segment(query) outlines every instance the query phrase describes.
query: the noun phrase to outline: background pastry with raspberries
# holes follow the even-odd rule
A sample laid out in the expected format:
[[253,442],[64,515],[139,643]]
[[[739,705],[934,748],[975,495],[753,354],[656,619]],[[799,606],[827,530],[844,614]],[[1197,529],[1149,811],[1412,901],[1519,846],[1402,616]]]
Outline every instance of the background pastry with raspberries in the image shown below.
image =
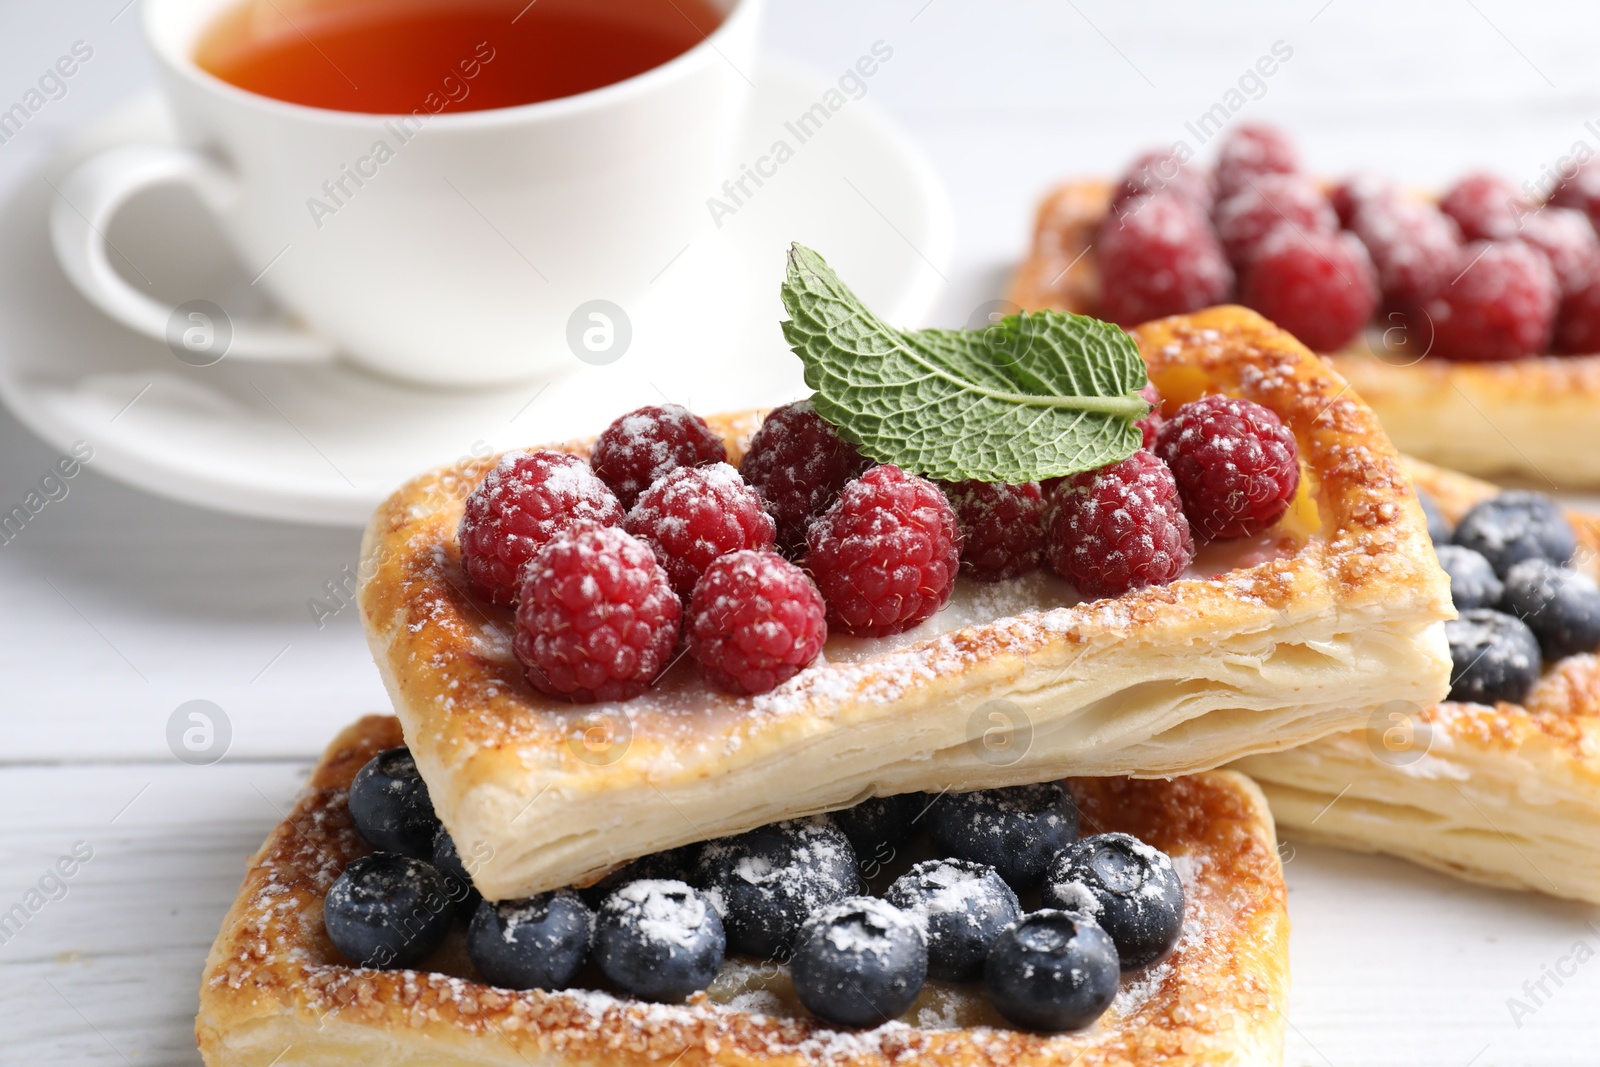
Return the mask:
[[1011,298],[1023,308],[1056,308],[1097,315],[1127,325],[1234,301],[1252,308],[1330,359],[1378,414],[1401,450],[1471,474],[1528,476],[1570,487],[1600,486],[1600,455],[1572,456],[1568,443],[1600,409],[1600,166],[1588,164],[1539,197],[1490,172],[1471,172],[1429,195],[1408,188],[1401,179],[1364,171],[1335,180],[1315,174],[1285,131],[1244,122],[1226,132],[1210,165],[1182,151],[1153,150],[1137,157],[1118,180],[1071,180],[1050,193],[1040,206],[1032,252],[1013,280]]

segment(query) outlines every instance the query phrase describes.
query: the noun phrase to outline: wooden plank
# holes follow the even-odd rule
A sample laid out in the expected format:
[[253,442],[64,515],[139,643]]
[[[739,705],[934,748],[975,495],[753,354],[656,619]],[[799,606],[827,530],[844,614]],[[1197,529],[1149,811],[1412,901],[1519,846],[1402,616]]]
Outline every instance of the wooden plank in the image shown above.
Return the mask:
[[[4,1061],[19,1063],[181,1064],[198,1062],[191,1033],[199,979],[206,954],[242,878],[246,860],[290,805],[310,764],[230,764],[198,768],[168,764],[70,768],[14,768],[0,771],[0,809],[10,814],[0,841],[0,912],[46,900],[22,927],[5,927],[0,948],[0,1002],[6,1005]],[[68,879],[51,880],[61,857],[74,854],[93,853]]]

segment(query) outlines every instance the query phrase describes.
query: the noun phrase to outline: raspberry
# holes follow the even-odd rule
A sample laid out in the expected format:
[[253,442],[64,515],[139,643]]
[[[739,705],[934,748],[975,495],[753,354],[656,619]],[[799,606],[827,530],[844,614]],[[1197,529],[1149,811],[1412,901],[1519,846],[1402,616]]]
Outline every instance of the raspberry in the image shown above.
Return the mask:
[[1338,217],[1319,189],[1303,176],[1290,174],[1270,174],[1251,179],[1244,188],[1218,205],[1214,218],[1217,233],[1226,253],[1236,269],[1243,270],[1268,235],[1281,227],[1288,226],[1304,234],[1329,233],[1338,230]]
[[961,570],[982,581],[997,581],[1014,577],[1038,567],[1043,557],[1046,507],[1045,495],[1038,483],[1009,484],[965,481],[940,485],[956,515],[962,537]]
[[1406,308],[1455,278],[1457,254],[1462,241],[1455,221],[1431,204],[1397,197],[1366,201],[1357,210],[1350,227],[1366,246],[1376,268],[1384,301],[1392,308]]
[[1110,207],[1113,214],[1127,201],[1143,195],[1163,190],[1169,190],[1191,201],[1202,210],[1210,212],[1213,202],[1209,178],[1204,168],[1187,164],[1172,150],[1155,149],[1143,153],[1130,164],[1115,189]]
[[591,526],[557,535],[535,556],[524,571],[516,617],[515,651],[530,683],[545,693],[580,703],[627,700],[641,693],[670,665],[678,637],[683,608],[649,548],[618,528]]
[[1160,317],[1193,311],[1225,301],[1233,286],[1233,272],[1202,210],[1174,192],[1159,192],[1127,202],[1121,217],[1107,216],[1098,237],[1101,286],[1100,314],[1127,327]]
[[1165,585],[1178,578],[1194,557],[1194,545],[1172,473],[1153,453],[1142,449],[1119,463],[1067,478],[1056,491],[1049,529],[1049,556],[1054,569],[1086,598],[1095,599],[1119,596],[1132,589],[1150,585]]
[[1292,174],[1301,172],[1302,168],[1298,151],[1286,133],[1274,127],[1263,124],[1247,123],[1236,126],[1220,145],[1215,168],[1217,195],[1220,201],[1247,187],[1250,179],[1273,173]]
[[1558,282],[1544,255],[1520,241],[1494,241],[1469,244],[1460,251],[1455,266],[1458,276],[1421,303],[1422,312],[1432,325],[1432,354],[1455,360],[1509,360],[1541,352],[1548,348],[1559,298]]
[[1296,439],[1274,412],[1248,400],[1213,394],[1182,407],[1161,430],[1156,451],[1168,464],[1180,489],[1185,512],[1197,535],[1208,540],[1250,537],[1271,527],[1287,509],[1298,488],[1300,476]]
[[703,420],[678,404],[643,407],[616,420],[598,438],[593,447],[591,461],[596,474],[614,491],[624,509],[631,509],[641,493],[675,468],[700,466],[727,461],[724,442]]
[[1555,275],[1562,294],[1569,295],[1586,287],[1600,264],[1600,240],[1588,218],[1581,212],[1571,208],[1547,207],[1525,217],[1518,237],[1545,255]]
[[808,529],[806,564],[827,601],[829,626],[847,634],[883,636],[908,630],[946,606],[955,585],[962,539],[955,513],[938,487],[893,465],[879,465],[846,486],[835,503]]
[[1600,271],[1584,287],[1563,299],[1558,313],[1556,330],[1552,348],[1557,353],[1579,355],[1600,353]]
[[774,542],[774,523],[756,492],[748,487],[735,469],[723,462],[705,468],[680,467],[662,478],[641,495],[625,520],[624,529],[651,547],[667,574],[675,592],[687,599],[704,570],[721,555],[744,549],[770,549]]
[[687,630],[689,649],[704,677],[719,689],[738,694],[757,694],[769,691],[809,665],[819,654],[827,637],[826,606],[813,581],[799,567],[770,552],[744,550],[725,555],[710,565],[695,587],[688,612]]
[[1379,304],[1378,277],[1365,248],[1355,236],[1345,232],[1299,233],[1285,226],[1274,231],[1260,248],[1241,285],[1241,301],[1292,334],[1315,352],[1332,352],[1344,347],[1360,334]]
[[1600,161],[1588,160],[1558,184],[1549,197],[1548,205],[1576,209],[1585,213],[1592,222],[1600,218]]
[[1360,172],[1340,180],[1329,192],[1328,198],[1343,228],[1352,229],[1357,214],[1369,204],[1388,205],[1404,199],[1399,187],[1388,178],[1368,172]]
[[609,526],[621,525],[623,510],[613,494],[581,458],[560,452],[508,452],[467,499],[458,534],[463,567],[473,594],[497,604],[513,603],[520,583],[520,569],[552,536],[582,520]]
[[1148,383],[1140,392],[1141,396],[1153,406],[1151,412],[1135,423],[1141,429],[1143,448],[1151,448],[1157,433],[1164,420],[1161,409],[1162,400],[1158,391],[1153,383]]
[[809,399],[780,407],[770,413],[752,439],[739,468],[746,481],[760,494],[776,522],[778,542],[786,550],[797,551],[804,546],[807,525],[832,504],[845,485],[872,465],[815,412]]
[[1498,176],[1479,172],[1464,176],[1442,196],[1439,203],[1441,210],[1456,221],[1465,239],[1472,241],[1506,238],[1516,235],[1520,220],[1532,207],[1525,195]]

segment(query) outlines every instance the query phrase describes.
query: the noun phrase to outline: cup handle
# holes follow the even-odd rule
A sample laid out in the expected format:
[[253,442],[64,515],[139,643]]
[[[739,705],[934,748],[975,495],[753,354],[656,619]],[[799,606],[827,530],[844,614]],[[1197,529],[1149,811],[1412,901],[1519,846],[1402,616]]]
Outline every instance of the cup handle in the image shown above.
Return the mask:
[[175,183],[190,186],[212,213],[222,214],[238,196],[237,179],[213,160],[197,152],[180,148],[135,145],[106,150],[81,164],[58,186],[50,217],[52,243],[61,268],[83,296],[111,318],[144,335],[168,342],[185,362],[206,366],[228,355],[240,359],[281,362],[315,362],[331,358],[337,350],[328,340],[296,327],[232,321],[221,309],[202,301],[179,306],[152,298],[127,282],[110,264],[105,233],[116,214],[132,196],[149,187]]

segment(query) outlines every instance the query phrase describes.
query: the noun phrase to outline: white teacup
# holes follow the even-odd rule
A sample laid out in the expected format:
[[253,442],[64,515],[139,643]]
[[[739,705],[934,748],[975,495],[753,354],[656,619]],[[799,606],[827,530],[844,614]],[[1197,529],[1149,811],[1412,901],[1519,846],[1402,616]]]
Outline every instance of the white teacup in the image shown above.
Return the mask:
[[[323,360],[341,354],[374,371],[435,384],[483,384],[543,375],[575,359],[569,336],[591,341],[613,329],[603,304],[629,305],[709,222],[704,204],[725,170],[751,91],[760,0],[710,0],[726,18],[708,38],[680,56],[640,75],[579,95],[514,107],[398,117],[316,109],[242,91],[199,68],[193,58],[197,40],[218,14],[237,0],[144,0],[143,24],[184,147],[124,146],[88,159],[63,182],[50,219],[54,247],[67,276],[102,311],[141,333],[168,341],[185,361],[203,365],[221,358],[281,361]],[[174,306],[142,293],[112,267],[104,235],[119,208],[142,189],[165,183],[188,184],[216,216],[246,272],[305,324],[305,329],[242,321],[203,301]]]

